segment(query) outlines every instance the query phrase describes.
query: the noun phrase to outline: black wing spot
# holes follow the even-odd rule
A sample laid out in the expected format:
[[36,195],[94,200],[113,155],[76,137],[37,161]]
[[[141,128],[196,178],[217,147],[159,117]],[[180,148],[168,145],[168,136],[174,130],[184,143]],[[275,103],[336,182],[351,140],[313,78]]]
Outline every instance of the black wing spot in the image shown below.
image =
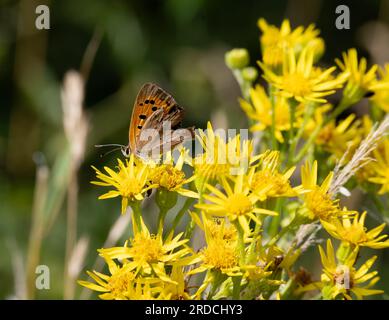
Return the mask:
[[170,102],[168,102],[165,104],[169,107],[170,106]]
[[142,114],[138,116],[140,117],[139,118],[143,120],[144,120],[148,117],[146,115]]
[[140,106],[144,106],[143,105],[142,101],[141,103],[139,103]]
[[150,100],[150,104],[154,104],[156,102],[154,100]]
[[149,102],[149,100],[147,98],[145,101],[145,104],[148,104]]
[[153,106],[152,109],[152,111],[155,111],[159,108],[157,106]]
[[137,127],[138,129],[142,129],[142,125],[138,125]]
[[177,111],[178,110],[178,106],[176,105],[174,105],[169,109],[168,114],[171,114]]

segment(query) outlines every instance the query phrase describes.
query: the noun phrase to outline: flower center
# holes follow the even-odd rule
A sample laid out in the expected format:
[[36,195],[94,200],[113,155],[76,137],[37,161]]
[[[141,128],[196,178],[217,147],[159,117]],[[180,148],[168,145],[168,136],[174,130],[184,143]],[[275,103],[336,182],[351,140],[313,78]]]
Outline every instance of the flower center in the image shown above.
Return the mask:
[[217,269],[224,269],[231,268],[236,266],[238,262],[238,257],[236,248],[236,244],[233,240],[232,242],[218,238],[212,240],[208,245],[202,252],[204,256],[204,263],[213,267]]
[[366,235],[365,229],[362,225],[358,224],[353,224],[350,226],[342,230],[342,238],[352,243],[360,243],[368,241],[368,239]]
[[306,194],[305,198],[305,202],[308,208],[314,216],[311,218],[318,218],[323,220],[327,220],[331,217],[335,216],[339,210],[337,203],[331,199],[329,195],[320,191],[318,187],[316,189]]
[[130,270],[124,266],[123,266],[114,274],[109,278],[107,287],[110,291],[112,295],[119,297],[123,296],[128,291],[132,284],[135,277],[134,273]]
[[185,179],[185,173],[175,168],[174,166],[170,165],[162,165],[154,169],[154,170],[151,177],[152,182],[157,184],[160,186],[165,188],[169,190],[172,190],[180,186],[184,183]]
[[233,215],[240,216],[240,215],[244,215],[252,210],[253,206],[252,202],[250,200],[246,195],[242,194],[233,194],[228,198],[225,206],[227,212]]
[[123,197],[131,198],[138,194],[142,192],[142,187],[139,182],[139,181],[133,178],[130,178],[126,177],[121,183],[121,188],[120,190]]
[[135,236],[131,243],[132,245],[131,249],[133,256],[134,261],[149,263],[158,262],[163,255],[163,248],[161,243],[159,239],[152,235],[149,237],[139,233],[135,235]]
[[227,241],[236,240],[237,237],[237,233],[236,228],[232,225],[227,225],[224,223],[216,221],[214,221],[208,225],[209,230],[210,234],[213,239],[219,238]]
[[292,74],[285,75],[284,78],[283,83],[283,87],[285,91],[289,92],[295,96],[304,96],[311,92],[311,85],[308,79],[303,76],[302,74],[298,73],[290,73]]

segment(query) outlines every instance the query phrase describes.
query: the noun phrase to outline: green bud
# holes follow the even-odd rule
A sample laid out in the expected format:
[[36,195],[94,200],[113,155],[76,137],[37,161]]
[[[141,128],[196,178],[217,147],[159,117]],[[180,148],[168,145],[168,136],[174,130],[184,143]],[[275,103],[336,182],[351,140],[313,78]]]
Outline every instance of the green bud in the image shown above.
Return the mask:
[[254,82],[258,76],[258,72],[256,68],[252,67],[245,67],[242,71],[242,76],[245,81],[250,82]]
[[164,188],[161,188],[157,190],[156,197],[156,202],[159,208],[160,208],[167,211],[174,207],[176,205],[177,201],[177,194],[178,193],[169,191]]
[[249,64],[249,54],[247,50],[245,49],[239,48],[241,49],[233,49],[229,51],[225,54],[225,61],[227,66],[232,69],[241,69],[245,67]]

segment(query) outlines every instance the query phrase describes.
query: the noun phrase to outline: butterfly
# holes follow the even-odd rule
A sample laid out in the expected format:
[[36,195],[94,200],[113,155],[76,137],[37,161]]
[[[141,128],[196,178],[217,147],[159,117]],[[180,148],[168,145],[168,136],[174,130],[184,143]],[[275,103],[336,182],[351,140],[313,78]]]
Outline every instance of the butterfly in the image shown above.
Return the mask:
[[145,83],[141,88],[136,98],[133,109],[129,129],[129,142],[127,146],[117,144],[101,145],[96,145],[96,147],[111,146],[119,147],[108,152],[120,149],[124,156],[128,157],[133,154],[140,158],[145,159],[157,157],[183,143],[194,138],[194,127],[185,128],[181,128],[181,124],[184,116],[184,110],[175,100],[171,95],[154,83]]

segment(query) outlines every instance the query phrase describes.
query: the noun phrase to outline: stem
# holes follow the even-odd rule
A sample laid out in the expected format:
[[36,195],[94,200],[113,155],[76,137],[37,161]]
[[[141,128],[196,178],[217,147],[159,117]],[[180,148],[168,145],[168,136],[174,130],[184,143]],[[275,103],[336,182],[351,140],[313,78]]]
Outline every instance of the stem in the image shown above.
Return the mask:
[[192,235],[195,225],[195,223],[193,219],[191,219],[187,226],[184,234],[184,238],[186,239],[190,239]]
[[174,191],[170,191],[164,188],[160,188],[162,189],[157,190],[156,198],[156,202],[160,210],[158,218],[158,234],[162,235],[163,231],[164,224],[165,218],[169,210],[173,208],[176,205],[177,201],[177,193]]
[[233,288],[233,299],[235,300],[239,300],[240,298],[240,292],[242,276],[234,276],[233,278],[232,276]]
[[274,91],[274,87],[269,84],[268,90],[269,98],[271,103],[272,113],[271,133],[271,146],[273,150],[279,149],[278,148],[278,144],[277,140],[275,136],[276,116],[275,101]]
[[323,123],[322,125],[318,125],[302,148],[297,155],[293,160],[294,165],[296,163],[297,163],[302,160],[302,159],[306,154],[308,150],[311,146],[312,144],[315,140],[320,131],[323,126]]
[[165,207],[161,207],[159,212],[158,219],[158,229],[157,234],[161,234],[163,231],[164,221],[167,213],[169,209]]
[[290,109],[290,128],[288,134],[289,132],[289,138],[288,143],[291,144],[294,138],[294,127],[296,108],[298,104],[297,100],[291,99],[289,104],[290,108],[289,111]]
[[141,222],[141,213],[140,202],[136,200],[129,203],[132,209],[132,214],[133,228],[134,234],[135,234],[142,231]]
[[32,222],[29,237],[26,267],[27,293],[27,299],[34,299],[35,295],[35,279],[36,275],[35,273],[36,267],[39,263],[44,229],[44,224],[43,213],[44,207],[47,197],[47,188],[49,173],[48,168],[44,165],[40,165],[37,169],[35,186],[34,199],[32,213]]
[[207,300],[211,300],[212,298],[215,294],[221,283],[223,279],[223,278],[222,274],[218,271],[212,271],[213,276],[212,277],[213,280],[212,281],[211,289],[209,291],[207,298]]
[[234,76],[236,79],[241,89],[242,95],[245,100],[249,101],[250,97],[249,91],[250,87],[250,84],[246,81],[243,78],[239,69],[233,69],[232,71]]
[[240,222],[235,221],[234,223],[236,230],[237,228],[238,236],[238,248],[240,259],[239,263],[242,265],[244,265],[245,261],[245,253],[244,236],[244,232],[242,228],[239,223]]
[[178,225],[181,220],[183,216],[188,210],[195,200],[196,199],[191,198],[187,198],[183,206],[177,214],[173,221],[172,225],[169,232],[168,237],[172,234]]
[[292,160],[291,156],[295,157],[295,154],[298,143],[304,132],[305,127],[307,123],[313,114],[314,109],[315,109],[313,104],[312,103],[308,103],[305,112],[303,122],[293,140],[290,149],[289,157],[288,161],[288,165],[290,164],[290,160]]
[[335,119],[344,111],[353,103],[350,99],[343,96],[343,97],[338,105],[335,109],[331,114],[329,118],[325,121],[325,125],[326,124],[334,119]]
[[74,249],[76,243],[77,231],[77,215],[78,193],[78,187],[76,171],[71,169],[71,176],[68,187],[67,210],[67,218],[66,241],[65,263],[64,278],[64,299],[69,300],[73,299],[74,295],[75,287],[75,282],[69,272],[70,262],[72,253]]
[[270,222],[269,232],[268,232],[270,237],[274,237],[278,232],[278,230],[281,220],[281,208],[283,203],[283,199],[281,198],[277,198],[275,206],[275,211],[279,213],[277,216],[272,217],[271,224]]

